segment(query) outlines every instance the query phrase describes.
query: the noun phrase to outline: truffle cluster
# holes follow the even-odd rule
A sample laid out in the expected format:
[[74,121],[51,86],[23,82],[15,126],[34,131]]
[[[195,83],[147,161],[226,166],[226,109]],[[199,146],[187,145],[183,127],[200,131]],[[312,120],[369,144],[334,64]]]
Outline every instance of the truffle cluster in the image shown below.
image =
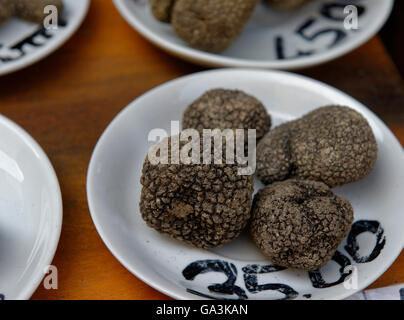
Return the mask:
[[[147,157],[144,164],[141,181],[143,185],[140,206],[142,217],[150,227],[200,248],[211,248],[227,243],[239,235],[250,220],[250,233],[255,243],[271,261],[281,266],[310,270],[319,269],[329,261],[349,231],[353,220],[353,208],[347,200],[334,194],[330,188],[359,180],[369,174],[375,163],[377,155],[377,144],[371,128],[363,116],[348,107],[326,106],[311,112],[300,119],[283,124],[268,132],[272,120],[259,100],[239,90],[214,89],[207,92],[188,106],[183,115],[183,128],[195,129],[200,133],[205,129],[256,129],[259,142],[257,148],[257,176],[268,185],[256,194],[251,210],[253,186],[252,177],[239,175],[238,164],[225,164],[225,149],[221,155],[224,164],[154,164]],[[205,142],[201,140],[200,150]]]
[[229,129],[255,129],[257,139],[261,139],[269,130],[271,123],[271,119],[264,106],[261,102],[254,97],[238,90],[213,89],[207,92],[186,108],[183,117],[182,125],[184,129],[190,128],[195,129],[201,132],[205,129],[218,129],[222,130]]
[[260,180],[266,184],[294,177],[321,181],[332,187],[355,182],[367,176],[372,170],[376,161],[378,148],[373,132],[366,119],[359,113],[347,107],[337,106],[327,106],[314,110],[300,119],[279,126],[262,138],[257,147],[257,173]]
[[152,12],[157,19],[164,22],[171,22],[177,35],[191,46],[204,51],[213,52],[218,52],[222,51],[231,45],[237,38],[248,21],[259,0],[195,0],[191,1],[187,0],[152,0],[150,4]]
[[332,257],[339,245],[349,232],[353,219],[353,210],[349,202],[344,198],[334,195],[330,188],[322,182],[290,179],[282,182],[276,182],[259,191],[254,200],[250,229],[254,242],[271,261],[281,266],[289,267],[307,270],[315,270],[325,265]]
[[63,8],[63,4],[62,0],[0,0],[0,24],[4,23],[13,16],[32,22],[37,23],[42,23],[46,15],[44,12],[44,8],[49,5],[55,6],[58,10],[58,14],[61,15]]
[[[202,154],[200,164],[172,164],[171,157],[167,164],[152,164],[147,156],[143,167],[141,180],[142,190],[140,204],[140,210],[143,218],[149,226],[160,232],[197,247],[206,249],[223,245],[238,236],[245,227],[250,217],[253,188],[253,176],[238,175],[238,164],[214,164],[203,164]],[[171,154],[172,137],[158,143],[162,145],[168,142],[169,150],[168,154]],[[182,141],[179,148],[183,147]]]

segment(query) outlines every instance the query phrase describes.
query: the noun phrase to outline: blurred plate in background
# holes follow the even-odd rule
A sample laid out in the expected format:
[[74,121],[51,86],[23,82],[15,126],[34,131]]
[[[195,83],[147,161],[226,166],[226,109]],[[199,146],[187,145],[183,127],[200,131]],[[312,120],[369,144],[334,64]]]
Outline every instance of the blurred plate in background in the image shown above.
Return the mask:
[[[314,1],[294,10],[285,12],[276,11],[262,4],[258,6],[242,34],[231,47],[219,54],[214,54],[191,48],[176,35],[171,25],[157,21],[153,16],[149,8],[147,0],[113,0],[116,6],[124,18],[143,36],[162,49],[178,57],[197,64],[216,67],[246,67],[280,69],[295,69],[308,67],[320,64],[339,57],[353,50],[363,44],[379,31],[389,16],[393,6],[394,0],[358,0],[354,1],[338,0]],[[345,30],[344,25],[344,20],[347,15],[343,13],[344,7],[349,4],[354,4],[358,7],[359,19],[359,30]]]
[[41,26],[15,18],[13,18],[5,24],[0,26],[0,75],[7,74],[19,70],[37,62],[52,53],[65,43],[77,30],[86,16],[89,6],[91,0],[63,0],[64,6],[63,18],[59,22],[59,26],[57,30],[46,30]]

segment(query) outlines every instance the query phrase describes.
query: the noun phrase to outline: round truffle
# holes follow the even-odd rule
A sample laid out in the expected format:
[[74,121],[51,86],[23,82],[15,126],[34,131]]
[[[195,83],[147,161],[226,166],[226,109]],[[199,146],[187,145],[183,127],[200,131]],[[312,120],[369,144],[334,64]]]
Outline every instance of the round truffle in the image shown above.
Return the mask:
[[175,1],[176,0],[150,0],[150,7],[154,17],[160,21],[168,23],[171,21],[171,14]]
[[252,96],[238,90],[213,89],[207,92],[186,108],[183,117],[182,125],[184,129],[190,128],[195,129],[201,132],[205,129],[218,129],[222,130],[229,129],[256,129],[256,135],[257,139],[261,139],[269,130],[271,123],[271,119],[264,106],[261,102]]
[[314,110],[300,119],[284,124],[267,133],[257,145],[257,175],[262,182],[266,184],[292,177],[321,181],[332,187],[355,182],[367,176],[372,170],[376,162],[378,149],[376,140],[372,130],[367,121],[361,114],[347,107],[337,106],[327,106]]
[[[185,144],[171,137],[163,140],[154,146],[155,154],[161,154],[161,150],[168,150],[167,154],[169,158],[166,164],[150,161],[150,151],[144,163],[141,179],[142,188],[140,204],[140,211],[147,225],[162,233],[197,247],[206,249],[223,245],[237,237],[246,226],[250,217],[253,188],[253,179],[251,175],[239,175],[238,164],[217,164],[213,161],[209,164],[204,164],[202,152],[198,155],[199,163],[185,164],[185,161],[174,162],[171,153],[172,148],[171,143],[181,145],[181,151]],[[202,140],[199,145],[202,151]],[[221,159],[225,159],[224,152]]]
[[221,52],[232,44],[240,34],[259,1],[255,0],[176,0],[172,13],[172,17],[171,21],[177,35],[191,46],[204,51],[213,52]]
[[296,8],[309,1],[311,0],[264,0],[265,3],[274,8],[278,10],[290,10]]
[[56,7],[58,11],[58,16],[60,17],[63,11],[63,0],[14,0],[15,4],[15,12],[16,16],[22,19],[35,23],[41,24],[44,20],[47,15],[44,11],[44,8],[49,5],[52,5]]
[[14,13],[14,5],[13,0],[0,0],[0,25],[4,23],[11,18]]
[[290,179],[285,181],[272,184],[259,191],[254,200],[250,229],[253,240],[266,256],[274,263],[281,266],[306,270],[315,270],[324,266],[332,257],[340,244],[347,235],[353,221],[353,208],[347,200],[334,194],[329,187],[322,182]]

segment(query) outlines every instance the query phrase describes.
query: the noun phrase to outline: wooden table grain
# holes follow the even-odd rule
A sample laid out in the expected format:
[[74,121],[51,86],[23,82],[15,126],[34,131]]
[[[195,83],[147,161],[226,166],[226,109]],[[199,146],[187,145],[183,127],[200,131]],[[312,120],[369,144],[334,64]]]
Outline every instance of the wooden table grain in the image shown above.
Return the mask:
[[[46,59],[22,71],[0,78],[0,113],[8,117],[23,127],[38,141],[50,158],[58,176],[62,192],[64,212],[63,227],[58,249],[53,264],[59,268],[58,290],[47,290],[41,285],[32,298],[37,299],[167,299],[168,297],[156,291],[135,277],[120,264],[108,250],[97,233],[89,213],[86,196],[86,174],[91,154],[98,139],[108,124],[120,110],[141,94],[166,81],[203,69],[167,55],[145,40],[127,24],[114,8],[111,1],[92,1],[88,17],[78,32],[59,50]],[[300,73],[327,83],[344,91],[370,107],[391,129],[404,145],[404,83],[378,37],[374,38],[365,45],[342,58],[322,66],[305,70]],[[373,284],[373,288],[404,282],[404,254],[400,255],[391,268]]]

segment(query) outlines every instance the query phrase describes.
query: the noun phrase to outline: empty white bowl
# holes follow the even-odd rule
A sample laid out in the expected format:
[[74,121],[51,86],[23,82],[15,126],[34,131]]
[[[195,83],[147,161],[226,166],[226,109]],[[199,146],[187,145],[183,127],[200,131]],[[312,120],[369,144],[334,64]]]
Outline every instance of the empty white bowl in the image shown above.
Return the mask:
[[41,148],[24,130],[3,116],[0,116],[0,294],[2,299],[12,300],[17,299],[28,299],[39,285],[53,259],[59,239],[62,222],[62,203],[61,194],[57,178],[50,162]]

